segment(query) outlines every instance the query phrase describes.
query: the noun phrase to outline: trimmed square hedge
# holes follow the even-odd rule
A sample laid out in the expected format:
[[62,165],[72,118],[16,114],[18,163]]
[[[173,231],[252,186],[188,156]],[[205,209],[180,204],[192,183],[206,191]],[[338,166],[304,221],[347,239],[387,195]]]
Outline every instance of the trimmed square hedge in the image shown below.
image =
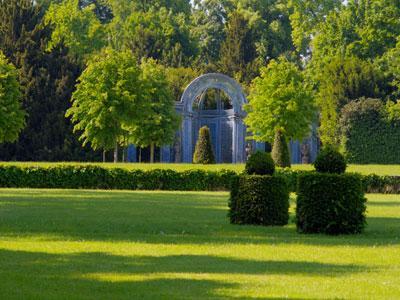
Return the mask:
[[308,233],[343,234],[353,234],[362,232],[366,223],[365,219],[366,203],[362,181],[362,177],[357,174],[338,174],[316,173],[301,174],[298,178],[298,191],[296,213],[296,218],[297,228],[299,232]]
[[242,175],[236,177],[233,181],[231,192],[231,196],[229,204],[230,210],[229,215],[231,223],[236,224],[274,225],[284,225],[288,224],[289,214],[289,191],[287,183],[283,177],[265,175],[263,176],[257,175]]

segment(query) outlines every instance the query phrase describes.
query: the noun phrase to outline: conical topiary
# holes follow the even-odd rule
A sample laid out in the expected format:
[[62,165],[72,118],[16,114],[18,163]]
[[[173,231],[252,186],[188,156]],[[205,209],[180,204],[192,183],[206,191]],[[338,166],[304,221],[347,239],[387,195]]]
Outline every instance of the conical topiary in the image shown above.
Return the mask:
[[275,134],[274,143],[272,148],[272,152],[271,154],[276,166],[281,167],[290,167],[291,165],[290,161],[290,157],[288,145],[286,138],[284,134],[281,130],[277,130]]
[[215,164],[215,158],[211,142],[210,132],[208,126],[204,126],[200,128],[198,138],[196,145],[193,159],[193,163],[198,164]]

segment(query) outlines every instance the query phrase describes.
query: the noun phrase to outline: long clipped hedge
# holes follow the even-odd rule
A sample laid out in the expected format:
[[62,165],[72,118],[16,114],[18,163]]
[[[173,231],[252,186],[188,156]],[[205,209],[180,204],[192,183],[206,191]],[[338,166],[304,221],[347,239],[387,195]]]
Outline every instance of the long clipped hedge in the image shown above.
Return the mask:
[[[233,171],[224,170],[218,171],[208,171],[196,169],[184,171],[177,171],[170,169],[158,169],[145,171],[141,170],[133,170],[118,168],[104,168],[100,166],[64,165],[53,167],[32,167],[10,166],[0,166],[0,187],[7,188],[47,188],[70,189],[116,189],[139,190],[218,191],[230,190],[232,181],[238,174]],[[366,175],[362,177],[364,187],[366,192],[400,194],[400,176],[388,176]],[[310,171],[298,171],[290,169],[277,169],[275,175],[283,177],[287,181],[290,191],[295,192],[299,174],[307,173]]]

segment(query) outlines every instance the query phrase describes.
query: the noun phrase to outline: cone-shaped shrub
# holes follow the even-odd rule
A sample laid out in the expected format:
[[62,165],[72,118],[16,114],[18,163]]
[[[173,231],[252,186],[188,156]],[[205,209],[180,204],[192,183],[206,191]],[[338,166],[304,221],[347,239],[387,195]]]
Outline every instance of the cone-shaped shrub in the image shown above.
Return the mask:
[[284,134],[281,130],[277,130],[275,134],[275,136],[271,154],[276,166],[285,168],[286,167],[290,167],[291,165],[290,161],[290,157],[288,145],[286,138]]
[[345,172],[347,166],[346,161],[343,155],[338,151],[331,146],[327,146],[321,151],[317,157],[315,163],[314,161],[314,166],[317,172],[326,173],[332,173],[341,174]]
[[211,142],[210,132],[208,126],[204,126],[200,128],[198,137],[193,158],[193,163],[198,164],[215,164],[215,158]]
[[246,163],[245,169],[245,173],[249,175],[272,175],[275,171],[275,166],[270,154],[265,152],[258,151],[252,154],[251,154]]

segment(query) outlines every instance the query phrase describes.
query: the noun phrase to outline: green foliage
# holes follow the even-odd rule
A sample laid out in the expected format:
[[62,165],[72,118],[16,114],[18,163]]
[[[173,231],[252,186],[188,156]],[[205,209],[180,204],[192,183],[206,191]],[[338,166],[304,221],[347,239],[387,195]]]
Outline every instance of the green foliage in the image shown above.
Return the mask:
[[389,176],[387,175],[383,176],[379,176],[375,174],[370,174],[368,175],[364,175],[362,179],[363,181],[364,190],[368,193],[391,194],[400,194],[400,176]]
[[350,57],[346,58],[336,57],[329,62],[323,69],[320,75],[320,81],[319,92],[317,98],[317,102],[320,108],[320,114],[321,124],[320,129],[321,141],[325,144],[330,144],[336,146],[339,144],[339,121],[341,108],[348,103],[362,97],[380,97],[382,94],[380,87],[382,75],[372,64],[355,57]]
[[176,132],[179,127],[179,119],[174,106],[174,99],[167,80],[165,70],[162,66],[157,64],[153,59],[142,60],[141,67],[142,72],[141,79],[143,83],[141,93],[144,98],[145,104],[148,108],[141,116],[141,122],[134,125],[129,133],[130,141],[136,145],[145,148],[143,147],[152,146],[151,162],[154,162],[154,146],[160,147],[166,145],[172,144]]
[[247,175],[242,175],[235,179],[233,183],[229,204],[230,210],[229,215],[231,223],[236,224],[276,225],[287,225],[289,217],[289,191],[286,182],[283,178],[273,176]]
[[44,49],[52,33],[48,26],[43,26],[42,22],[46,7],[42,6],[38,1],[34,2],[29,0],[4,1],[0,6],[0,50],[4,52],[9,61],[15,65],[18,71],[21,87],[23,107],[27,113],[26,126],[15,143],[7,143],[0,146],[0,160],[80,161],[85,160],[96,160],[98,153],[91,152],[89,147],[83,148],[78,140],[78,136],[73,134],[71,124],[65,118],[65,111],[70,105],[71,94],[75,88],[75,82],[81,70],[77,64],[71,60],[65,47],[60,46],[49,52]]
[[326,173],[333,173],[340,174],[345,173],[347,166],[345,158],[340,152],[331,146],[328,145],[321,150],[316,159],[314,163],[314,166],[317,172]]
[[353,234],[362,232],[366,222],[365,217],[366,206],[361,176],[354,174],[337,174],[317,173],[301,174],[298,179],[298,184],[296,214],[296,222],[298,231],[305,233],[346,234]]
[[48,44],[48,50],[54,49],[57,45],[62,44],[66,45],[69,49],[70,53],[76,58],[86,60],[92,54],[101,50],[106,44],[106,30],[97,17],[94,10],[96,6],[90,5],[80,9],[79,0],[65,0],[60,3],[52,3],[49,8],[44,19],[44,25],[50,25],[53,29],[51,39]]
[[272,142],[277,130],[283,131],[286,137],[290,139],[301,139],[309,134],[312,122],[316,116],[313,94],[310,88],[307,84],[302,73],[294,63],[290,62],[283,57],[278,60],[272,60],[266,68],[261,68],[261,76],[257,78],[253,81],[249,98],[250,104],[245,108],[248,112],[245,122],[253,134],[253,138],[258,141]]
[[235,78],[240,82],[249,83],[256,73],[258,69],[255,60],[257,56],[256,47],[254,43],[254,33],[248,21],[243,14],[238,11],[234,11],[229,16],[226,26],[226,38],[221,46],[220,60],[219,65],[221,72]]
[[204,126],[200,128],[193,158],[193,163],[198,164],[215,164],[215,158],[213,148],[211,141],[210,132],[208,126]]
[[399,148],[400,132],[400,121],[396,120],[390,120],[387,115],[383,101],[376,99],[361,99],[358,101],[352,102],[345,106],[342,111],[342,117],[340,123],[342,134],[342,143],[349,163],[359,163],[396,164],[400,164],[400,152]]
[[25,125],[25,112],[21,106],[21,97],[20,86],[16,69],[11,63],[10,64],[0,50],[0,143],[7,142],[12,142],[17,140],[19,134]]
[[246,163],[244,172],[249,175],[272,175],[275,171],[275,165],[270,153],[260,151],[254,152],[256,153],[251,154]]
[[180,101],[184,91],[191,82],[201,74],[199,72],[191,68],[183,68],[185,67],[173,68],[171,67],[166,69],[166,74],[168,83],[173,95],[175,101]]
[[391,121],[400,121],[400,100],[396,102],[390,101],[389,100],[386,104],[386,111],[388,115],[388,119]]
[[137,58],[152,58],[157,60],[164,65],[173,67],[188,66],[195,56],[197,51],[195,42],[191,37],[190,29],[184,15],[174,15],[164,7],[160,9],[151,9],[146,12],[134,12],[122,23],[122,43],[125,48],[131,50]]
[[194,37],[198,40],[199,48],[199,61],[205,65],[214,64],[219,60],[220,54],[220,49],[226,35],[225,30],[225,22],[228,18],[227,13],[227,4],[229,7],[229,1],[217,0],[193,0],[194,4],[192,16],[192,30]]
[[351,56],[356,56],[365,59],[371,59],[382,56],[384,53],[395,46],[400,32],[400,8],[398,0],[378,0],[374,1],[364,0],[360,1],[356,0],[352,0],[346,5],[342,5],[340,10],[333,10],[328,15],[325,21],[320,23],[318,27],[318,33],[313,42],[313,59],[322,60],[340,55]]
[[292,26],[292,36],[293,42],[299,52],[303,54],[308,54],[309,49],[312,38],[312,36],[317,33],[319,25],[324,23],[327,15],[341,6],[342,2],[341,0],[316,0],[312,1],[296,0],[288,0],[288,6],[293,10],[290,16],[290,22]]
[[87,67],[80,77],[76,90],[73,95],[72,102],[72,106],[67,112],[66,116],[71,117],[71,121],[75,123],[74,130],[81,133],[80,139],[85,146],[88,142],[93,149],[112,149],[117,144],[124,143],[129,136],[130,129],[140,125],[143,118],[148,110],[144,97],[147,91],[141,77],[141,71],[134,57],[128,52],[118,52],[111,50],[105,50],[100,54],[95,56],[88,63]]
[[185,190],[202,191],[229,190],[233,179],[237,175],[232,171],[223,170],[215,172],[200,170],[189,170],[181,172],[170,170],[164,170],[156,169],[147,171],[116,168],[104,168],[97,166],[71,166],[60,166],[47,168],[37,167],[21,168],[14,166],[0,166],[0,187],[28,188],[49,188],[78,189],[82,188],[89,189],[103,189],[156,190]]
[[[105,167],[101,165],[91,165],[75,163],[73,164],[55,164],[48,166],[12,165],[0,164],[0,187],[23,188],[69,188],[73,189],[82,188],[93,189],[97,188],[110,189],[139,189],[191,190],[204,191],[211,190],[229,190],[237,185],[230,184],[237,178],[237,172],[230,170],[184,169],[180,170],[172,169],[157,169],[151,168],[145,169],[113,167]],[[363,188],[368,193],[400,194],[400,176],[379,176],[374,174],[362,175]],[[309,174],[309,171],[287,169],[276,169],[274,177],[279,177],[286,182],[290,192],[296,192],[298,177],[304,174]]]
[[289,149],[288,147],[288,143],[284,134],[281,130],[277,130],[275,134],[274,142],[272,148],[272,153],[271,151],[272,158],[276,165],[283,168],[289,167],[291,166]]

